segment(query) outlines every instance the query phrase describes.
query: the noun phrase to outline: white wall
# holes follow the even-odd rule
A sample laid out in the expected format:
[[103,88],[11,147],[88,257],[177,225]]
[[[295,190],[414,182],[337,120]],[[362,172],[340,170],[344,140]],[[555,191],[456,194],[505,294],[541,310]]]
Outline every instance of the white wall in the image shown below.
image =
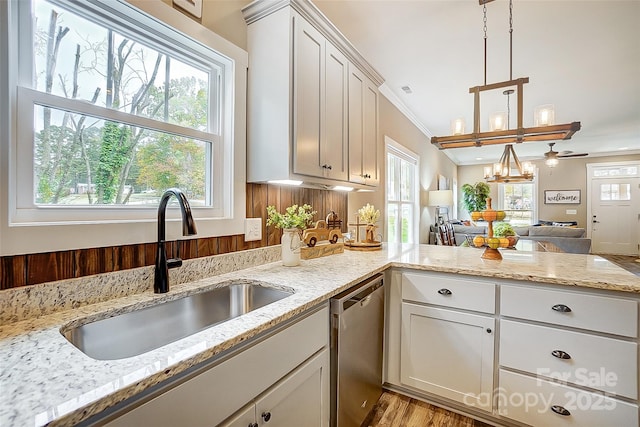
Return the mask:
[[[427,207],[426,191],[437,189],[437,176],[442,175],[449,179],[451,183],[458,179],[457,167],[446,155],[431,144],[429,138],[421,131],[385,97],[381,94],[379,98],[379,116],[378,157],[380,161],[380,185],[377,191],[370,193],[350,193],[348,203],[349,221],[355,220],[355,214],[359,208],[368,203],[372,204],[383,212],[385,207],[386,177],[386,165],[384,136],[387,136],[420,156],[419,184],[420,188],[420,222],[419,243],[427,243],[430,224],[435,223],[435,207]],[[381,232],[385,228],[386,217],[380,221]],[[453,211],[450,217],[455,217]],[[382,238],[386,240],[386,235]]]

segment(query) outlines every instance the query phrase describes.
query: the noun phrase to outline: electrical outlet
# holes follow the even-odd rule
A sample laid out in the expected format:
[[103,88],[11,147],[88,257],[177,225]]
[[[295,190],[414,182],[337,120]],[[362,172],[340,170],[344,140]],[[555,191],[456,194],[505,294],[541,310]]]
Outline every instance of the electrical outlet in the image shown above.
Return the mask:
[[262,239],[262,218],[245,218],[245,236],[244,241],[254,241]]

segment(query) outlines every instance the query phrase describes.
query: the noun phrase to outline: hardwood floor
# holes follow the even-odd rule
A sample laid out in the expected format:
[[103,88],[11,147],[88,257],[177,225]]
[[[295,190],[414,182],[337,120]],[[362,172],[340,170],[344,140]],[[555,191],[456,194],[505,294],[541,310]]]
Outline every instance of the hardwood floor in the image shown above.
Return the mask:
[[613,263],[630,272],[636,275],[640,276],[640,262],[636,262],[639,258],[635,256],[615,255],[599,254],[595,254],[608,260]]
[[490,425],[409,397],[405,396],[389,391],[385,391],[362,424],[361,427],[491,427]]

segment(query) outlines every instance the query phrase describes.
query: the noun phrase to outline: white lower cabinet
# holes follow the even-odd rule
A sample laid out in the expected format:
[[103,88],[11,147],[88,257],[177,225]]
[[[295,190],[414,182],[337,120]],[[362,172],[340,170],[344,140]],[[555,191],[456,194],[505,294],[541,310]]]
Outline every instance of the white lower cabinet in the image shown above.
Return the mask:
[[499,416],[535,426],[638,426],[638,300],[586,291],[551,289],[547,287],[504,284],[501,288],[500,314],[506,318],[500,318],[499,363],[499,389],[496,397]]
[[328,350],[324,350],[315,356],[275,385],[229,420],[221,424],[220,427],[254,427],[263,426],[286,427],[291,426],[320,427],[328,425],[328,402],[327,398],[329,394],[328,383],[329,355]]
[[500,388],[497,397],[500,415],[526,424],[538,427],[560,427],[564,426],[597,427],[638,427],[638,406],[609,397],[603,394],[594,393],[517,373],[504,370],[500,370]]
[[494,319],[490,317],[407,303],[402,303],[402,320],[401,365],[400,374],[402,384],[406,385],[491,412],[493,382],[494,350]]
[[500,341],[500,365],[548,378],[552,378],[580,386],[589,387],[615,395],[636,399],[638,395],[638,358],[637,343],[590,334],[506,320],[501,320]]
[[[159,390],[137,398],[115,413],[87,425],[106,425],[110,427],[123,427],[152,425],[156,427],[214,427],[225,421],[226,426],[311,426],[328,427],[329,423],[329,310],[327,305],[259,339],[249,343],[242,349],[176,380],[171,380]],[[270,412],[269,421],[261,416]]]
[[387,292],[385,351],[385,383],[390,388],[440,404],[482,420],[510,426],[639,427],[640,340],[638,336],[640,300],[636,294],[554,286],[522,281],[516,282],[452,274],[394,269],[388,273],[390,285]]

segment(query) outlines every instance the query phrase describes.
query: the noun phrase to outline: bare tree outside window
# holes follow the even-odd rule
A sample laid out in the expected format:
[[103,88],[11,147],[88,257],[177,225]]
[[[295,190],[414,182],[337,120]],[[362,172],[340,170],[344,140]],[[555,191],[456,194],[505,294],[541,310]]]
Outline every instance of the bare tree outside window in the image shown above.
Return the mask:
[[205,205],[207,190],[206,175],[211,153],[210,141],[194,139],[180,134],[180,128],[209,132],[210,93],[211,72],[198,68],[109,28],[105,28],[49,3],[39,0],[34,6],[34,90],[111,109],[136,117],[142,117],[176,125],[177,132],[168,132],[133,124],[135,120],[108,120],[78,111],[83,104],[73,111],[41,105],[34,107],[34,166],[35,203],[42,205],[119,205],[156,204],[161,193],[168,187],[181,187],[188,195],[193,205]]

